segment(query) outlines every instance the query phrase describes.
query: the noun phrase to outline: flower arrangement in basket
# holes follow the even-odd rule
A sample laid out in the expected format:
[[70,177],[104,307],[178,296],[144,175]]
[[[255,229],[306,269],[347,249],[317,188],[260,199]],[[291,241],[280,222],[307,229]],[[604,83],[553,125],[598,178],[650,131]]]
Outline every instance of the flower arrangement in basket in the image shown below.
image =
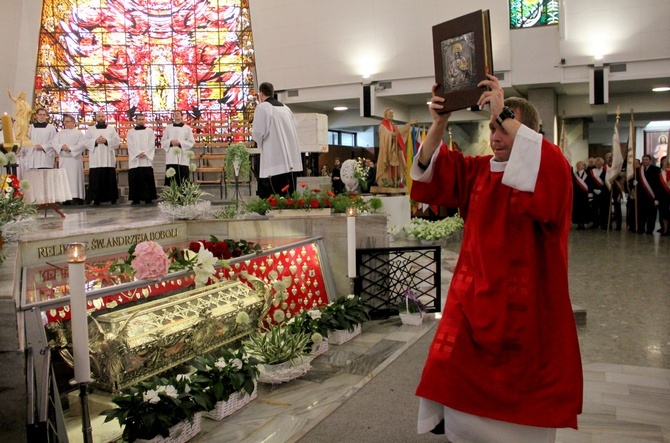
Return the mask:
[[[165,175],[170,179],[170,185],[162,189],[160,196],[161,201],[158,206],[162,213],[177,219],[194,219],[208,211],[212,202],[206,200],[202,200],[202,196],[210,194],[201,190],[199,184],[188,180],[183,180],[180,185],[175,178],[176,172],[174,168],[168,168]],[[191,168],[196,167],[192,163]]]
[[417,218],[413,218],[409,225],[402,227],[408,236],[421,240],[433,241],[438,240],[462,229],[464,225],[463,219],[458,214],[451,217],[447,217],[441,220],[433,221]]
[[225,154],[225,171],[226,177],[248,177],[250,170],[250,155],[247,146],[242,143],[234,143],[227,148]]
[[305,348],[310,339],[309,335],[303,332],[295,332],[284,325],[271,325],[267,329],[254,332],[243,341],[242,345],[249,355],[259,360],[259,381],[274,384],[286,382],[303,375],[311,368],[309,361],[306,357]]
[[165,438],[179,434],[180,439],[170,441],[187,441],[200,431],[200,416],[198,412],[209,410],[210,406],[207,396],[195,388],[201,382],[195,374],[190,376],[181,374],[173,378],[161,378],[157,377],[152,380],[142,382],[113,398],[112,402],[116,404],[117,408],[105,410],[101,414],[106,416],[105,423],[117,419],[120,425],[124,427],[122,436],[124,441],[131,442],[142,440],[148,441],[160,436]]
[[236,350],[230,349],[222,349],[218,352],[219,356],[209,355],[196,357],[191,364],[196,370],[199,382],[198,387],[208,398],[210,403],[214,405],[213,409],[202,414],[206,417],[219,420],[238,410],[257,396],[256,380],[259,372],[257,359],[249,356],[241,348]]
[[295,333],[300,332],[307,334],[310,338],[307,344],[308,352],[316,356],[328,351],[328,340],[327,342],[328,327],[322,320],[322,312],[319,308],[305,311],[292,317],[286,324],[289,330]]
[[422,324],[423,319],[426,308],[424,304],[417,298],[411,289],[407,289],[402,295],[402,299],[398,305],[399,315],[403,324],[413,325],[417,326]]
[[339,298],[323,307],[322,321],[324,322],[329,330],[328,340],[330,344],[337,345],[344,343],[360,333],[362,323],[369,320],[368,307],[361,301],[360,297],[351,294]]

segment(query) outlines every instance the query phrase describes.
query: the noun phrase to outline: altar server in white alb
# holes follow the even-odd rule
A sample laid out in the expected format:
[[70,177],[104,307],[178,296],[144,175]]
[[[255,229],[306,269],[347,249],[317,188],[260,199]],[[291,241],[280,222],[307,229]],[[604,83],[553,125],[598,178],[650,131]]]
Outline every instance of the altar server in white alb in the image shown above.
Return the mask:
[[193,148],[195,141],[191,127],[183,122],[183,116],[181,111],[177,110],[173,112],[173,123],[167,126],[164,131],[161,142],[161,147],[165,150],[166,172],[169,168],[173,168],[176,172],[174,178],[165,178],[165,185],[169,186],[172,179],[176,179],[178,184],[188,180],[190,172],[189,168],[190,160],[188,153]]
[[76,121],[72,115],[65,115],[63,119],[65,128],[59,131],[54,137],[52,142],[53,148],[57,154],[59,159],[59,168],[65,170],[67,175],[70,189],[73,199],[63,203],[66,205],[72,204],[81,205],[84,203],[85,195],[84,174],[83,161],[82,155],[84,151],[84,135],[80,130],[75,128]]
[[91,127],[87,130],[84,143],[89,152],[89,187],[87,199],[95,205],[108,201],[112,204],[116,204],[118,199],[118,191],[116,173],[116,150],[120,144],[121,140],[115,128],[106,123],[106,115],[102,112],[97,112],[95,116],[96,121],[96,125]]
[[55,126],[47,122],[48,114],[44,108],[39,108],[36,112],[36,121],[29,126],[28,137],[33,143],[33,147],[25,147],[21,149],[24,157],[23,165],[26,170],[31,169],[53,169],[55,162],[55,152],[52,146],[52,140],[56,132]]
[[146,127],[146,117],[142,114],[135,115],[136,126],[128,131],[126,136],[129,158],[129,198],[134,205],[140,204],[140,200],[150,205],[157,197],[153,167],[153,162],[155,151],[155,134],[152,129]]
[[259,172],[258,195],[261,199],[277,193],[287,195],[294,192],[296,181],[296,173],[303,170],[300,148],[296,127],[295,117],[289,108],[274,98],[274,86],[270,83],[265,82],[260,85],[258,94],[260,103],[255,110],[252,133],[252,137],[260,149],[260,165]]

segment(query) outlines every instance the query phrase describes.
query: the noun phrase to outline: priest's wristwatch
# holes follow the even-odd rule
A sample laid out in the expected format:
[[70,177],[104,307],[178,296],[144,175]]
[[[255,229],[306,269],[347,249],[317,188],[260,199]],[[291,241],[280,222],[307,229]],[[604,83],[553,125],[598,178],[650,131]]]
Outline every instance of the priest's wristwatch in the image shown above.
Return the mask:
[[500,114],[497,116],[496,121],[498,125],[502,126],[504,120],[508,119],[509,118],[513,119],[515,118],[515,114],[513,110],[509,107],[505,106]]

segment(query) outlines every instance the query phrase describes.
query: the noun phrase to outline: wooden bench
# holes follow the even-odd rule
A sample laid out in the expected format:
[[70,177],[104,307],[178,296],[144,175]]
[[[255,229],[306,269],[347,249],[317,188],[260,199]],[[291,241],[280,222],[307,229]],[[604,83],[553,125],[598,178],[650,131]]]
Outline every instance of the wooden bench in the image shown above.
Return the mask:
[[202,184],[218,184],[220,188],[220,198],[223,198],[224,192],[224,172],[225,154],[202,154],[199,158],[199,162],[195,172],[195,183]]

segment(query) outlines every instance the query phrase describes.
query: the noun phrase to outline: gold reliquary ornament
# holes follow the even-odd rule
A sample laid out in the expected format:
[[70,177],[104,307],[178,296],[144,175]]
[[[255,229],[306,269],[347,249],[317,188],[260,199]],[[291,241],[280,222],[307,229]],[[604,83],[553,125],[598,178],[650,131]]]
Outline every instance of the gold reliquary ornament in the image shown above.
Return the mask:
[[[254,289],[241,282],[228,280],[111,312],[92,317],[93,321],[89,323],[91,366],[96,386],[104,390],[114,392],[121,390],[226,344],[242,338],[253,331],[267,309],[269,290],[256,284]],[[249,316],[241,315],[237,315],[245,311]]]

